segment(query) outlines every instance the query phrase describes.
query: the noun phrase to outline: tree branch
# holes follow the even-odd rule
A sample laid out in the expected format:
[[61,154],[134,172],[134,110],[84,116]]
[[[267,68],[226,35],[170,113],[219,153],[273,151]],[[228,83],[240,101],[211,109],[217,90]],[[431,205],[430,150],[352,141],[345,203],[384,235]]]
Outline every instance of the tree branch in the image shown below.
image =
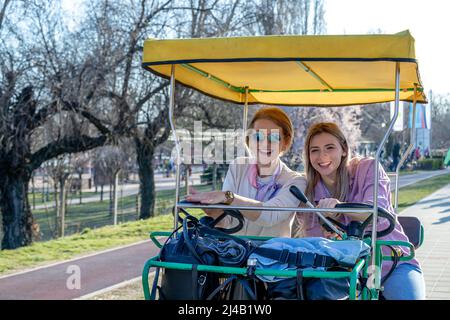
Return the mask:
[[104,145],[107,141],[107,137],[103,135],[96,137],[91,137],[84,135],[77,137],[67,137],[60,140],[54,141],[48,144],[37,151],[31,155],[29,168],[30,172],[40,167],[42,163],[46,161],[61,155],[69,153],[75,153],[85,151]]
[[105,135],[109,135],[111,134],[111,130],[106,127],[99,118],[96,117],[91,113],[85,109],[80,107],[77,103],[73,102],[69,102],[63,100],[61,101],[65,110],[71,111],[76,113],[78,112],[98,129],[101,134]]

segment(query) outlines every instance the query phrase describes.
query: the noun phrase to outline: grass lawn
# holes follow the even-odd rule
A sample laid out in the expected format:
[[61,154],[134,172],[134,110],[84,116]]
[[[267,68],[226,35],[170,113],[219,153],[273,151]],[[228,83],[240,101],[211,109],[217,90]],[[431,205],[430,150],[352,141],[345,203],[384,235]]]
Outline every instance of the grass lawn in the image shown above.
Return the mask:
[[[36,242],[30,246],[13,250],[6,250],[0,251],[0,273],[9,273],[14,271],[58,261],[64,260],[94,252],[147,239],[151,231],[161,230],[170,231],[173,225],[173,219],[171,215],[164,215],[154,217],[150,219],[124,223],[117,226],[108,226],[96,229],[86,229],[81,233],[60,239],[43,242]],[[450,183],[450,174],[448,174],[420,181],[418,184],[402,188],[399,194],[399,211],[411,205],[444,186]],[[202,214],[200,210],[192,210],[192,213],[198,216]]]
[[[110,200],[99,201],[86,203],[79,205],[68,205],[65,217],[65,234],[69,235],[82,232],[86,228],[93,229],[111,225],[113,218],[110,212]],[[32,210],[34,218],[40,227],[40,234],[39,241],[46,241],[54,239],[56,214],[55,208]],[[122,197],[118,199],[118,222],[123,223],[137,220],[139,214],[136,209],[137,199],[136,195]],[[161,190],[156,192],[155,212],[155,216],[165,215],[171,212],[175,195],[175,190]],[[211,185],[194,186],[198,190],[203,191],[207,191],[211,190]],[[185,193],[184,188],[180,188],[180,197],[183,197]]]
[[[413,205],[420,200],[429,195],[435,191],[445,186],[450,183],[450,174],[446,174],[424,180],[422,180],[417,183],[400,189],[399,192],[398,212],[400,212],[406,208]],[[394,196],[392,192],[392,200]]]

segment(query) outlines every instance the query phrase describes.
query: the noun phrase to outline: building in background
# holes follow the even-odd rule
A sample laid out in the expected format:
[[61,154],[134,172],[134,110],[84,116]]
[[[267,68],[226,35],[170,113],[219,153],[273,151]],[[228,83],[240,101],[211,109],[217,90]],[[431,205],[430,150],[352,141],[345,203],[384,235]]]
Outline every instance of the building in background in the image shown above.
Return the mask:
[[[431,152],[431,104],[416,104],[415,127],[415,148],[419,147],[421,154],[424,155]],[[412,116],[413,106],[411,102],[409,108],[409,113],[408,128],[412,128]]]

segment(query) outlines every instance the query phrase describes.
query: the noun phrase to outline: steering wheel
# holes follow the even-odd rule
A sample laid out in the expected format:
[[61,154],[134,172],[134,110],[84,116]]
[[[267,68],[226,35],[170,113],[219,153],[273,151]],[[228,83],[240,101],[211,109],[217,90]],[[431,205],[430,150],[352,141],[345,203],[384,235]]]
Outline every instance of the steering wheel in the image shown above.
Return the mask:
[[[345,225],[331,218],[326,218],[331,222],[346,232],[348,236],[351,236],[361,238],[365,238],[371,236],[371,232],[363,233],[368,226],[373,220],[373,214],[371,214],[364,222],[352,221],[349,225]],[[383,237],[389,234],[394,230],[396,223],[396,219],[394,215],[388,211],[381,207],[378,207],[378,217],[386,218],[389,222],[389,226],[385,229],[377,232],[377,238]],[[372,204],[360,203],[341,203],[337,204],[335,208],[348,209],[361,209],[372,208]]]
[[[372,222],[373,218],[373,213],[363,222],[353,221],[347,226],[331,218],[325,218],[338,227],[345,231],[349,237],[357,237],[361,239],[371,235],[371,233],[363,234],[368,225]],[[389,223],[389,227],[381,231],[377,231],[377,237],[381,237],[385,236],[393,231],[395,227],[396,223],[396,219],[394,215],[383,208],[378,207],[378,216],[388,219]],[[311,207],[314,207],[307,198],[301,190],[297,186],[291,185],[289,189],[292,194],[301,202]],[[372,204],[362,203],[341,203],[337,204],[335,208],[350,209],[372,208]],[[328,231],[332,231],[330,227],[323,223],[324,228]]]
[[[225,209],[223,213],[219,217],[215,219],[211,217],[207,216],[203,216],[202,218],[198,219],[193,216],[187,212],[184,208],[178,208],[180,212],[182,212],[185,216],[185,218],[178,216],[178,221],[181,225],[185,219],[188,218],[188,220],[194,221],[207,226],[211,228],[214,228],[224,233],[228,234],[232,234],[238,232],[243,228],[244,224],[244,218],[242,214],[239,210],[233,209]],[[227,216],[230,216],[238,220],[238,225],[230,228],[225,228],[217,227],[215,226]],[[185,203],[192,203],[185,200],[179,202],[182,204]],[[172,213],[175,217],[175,207],[173,207]]]

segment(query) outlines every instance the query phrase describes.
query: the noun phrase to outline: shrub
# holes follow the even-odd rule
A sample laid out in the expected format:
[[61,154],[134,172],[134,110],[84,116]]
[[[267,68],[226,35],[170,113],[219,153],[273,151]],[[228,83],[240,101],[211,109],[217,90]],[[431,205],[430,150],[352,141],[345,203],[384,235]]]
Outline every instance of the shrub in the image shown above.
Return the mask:
[[423,170],[435,170],[442,169],[443,167],[443,161],[441,158],[437,159],[435,158],[431,158],[433,159],[426,159],[418,160],[416,164],[416,169]]

